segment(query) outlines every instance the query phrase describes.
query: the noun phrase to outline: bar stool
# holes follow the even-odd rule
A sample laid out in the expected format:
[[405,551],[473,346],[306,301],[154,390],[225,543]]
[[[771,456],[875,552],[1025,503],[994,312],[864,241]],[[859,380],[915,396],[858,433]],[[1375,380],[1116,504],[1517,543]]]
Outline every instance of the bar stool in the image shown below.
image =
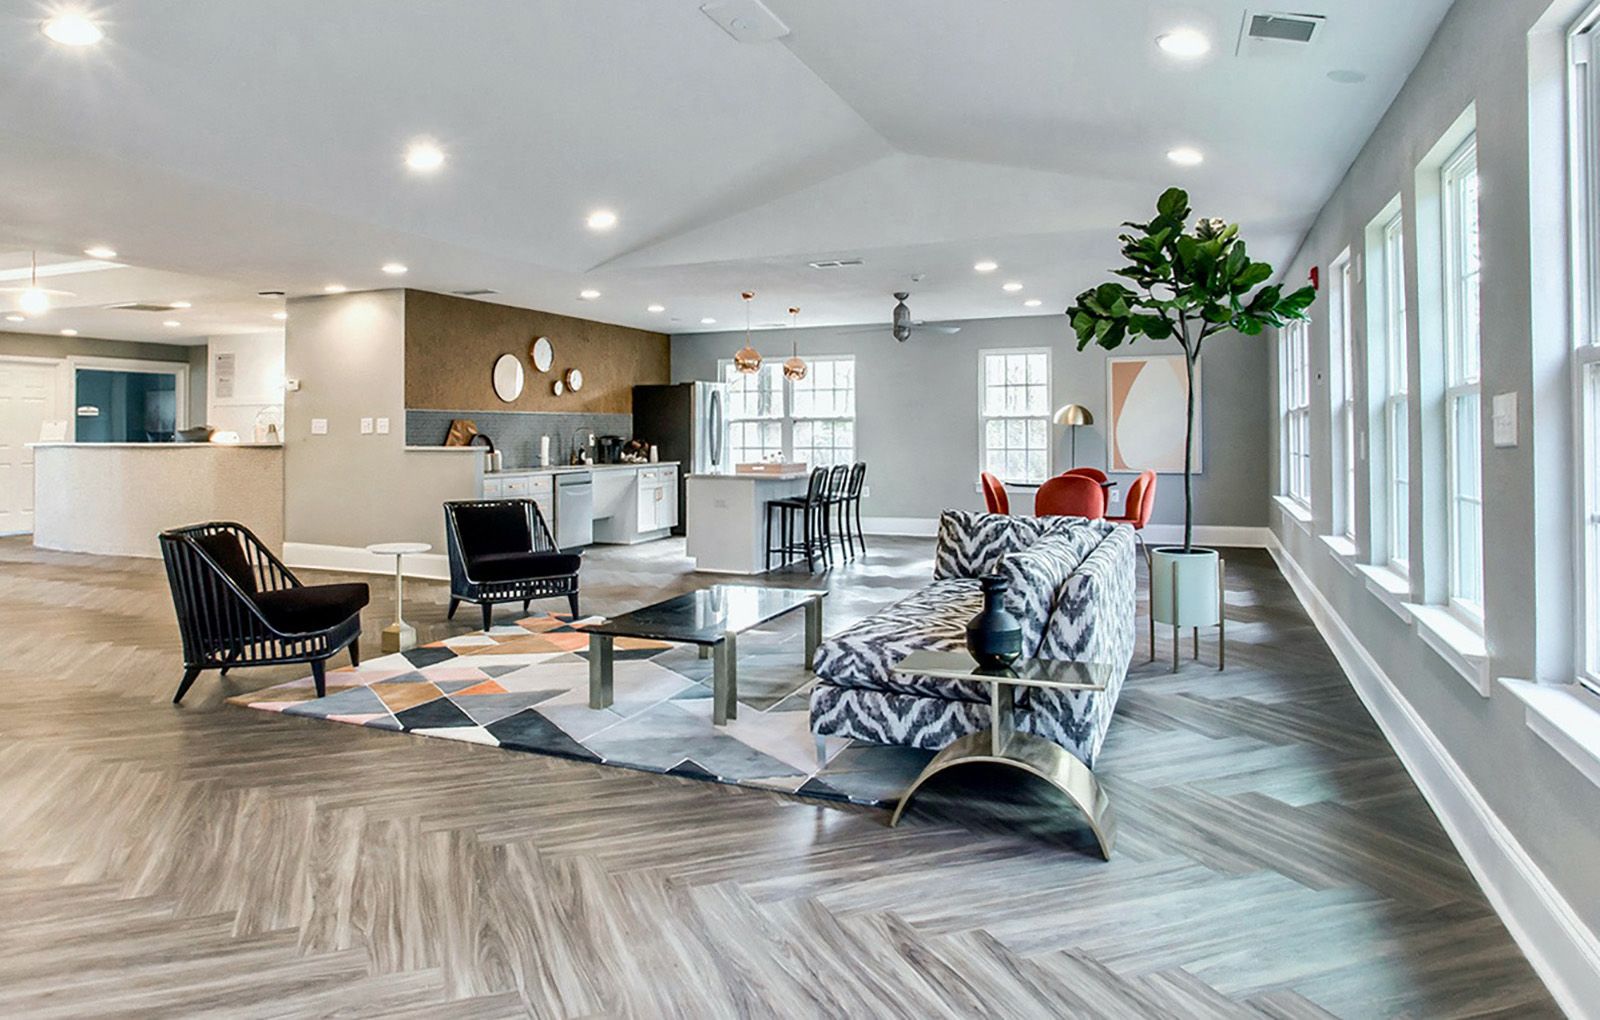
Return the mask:
[[[850,467],[843,463],[830,468],[824,503],[824,538],[828,548],[827,560],[831,563],[832,555],[832,543],[836,538],[840,545],[842,560],[851,550],[846,550],[846,537],[848,533],[844,516]],[[839,522],[839,527],[836,535],[833,522],[836,517]]]
[[[815,571],[815,560],[820,557],[828,562],[826,498],[830,471],[820,466],[811,472],[806,495],[769,500],[766,505],[765,531],[766,549],[765,566],[769,572],[772,568],[772,558],[775,551],[780,557],[780,566],[787,565],[791,558],[803,554],[806,558],[808,570]],[[772,525],[775,510],[779,517],[780,545],[772,546]],[[794,529],[796,515],[801,518],[801,541],[795,541]]]
[[841,544],[847,548],[849,557],[853,558],[856,543],[860,543],[861,551],[865,555],[866,547],[861,525],[860,506],[866,471],[865,462],[858,462],[850,466],[844,494],[840,502],[838,514],[841,534]]

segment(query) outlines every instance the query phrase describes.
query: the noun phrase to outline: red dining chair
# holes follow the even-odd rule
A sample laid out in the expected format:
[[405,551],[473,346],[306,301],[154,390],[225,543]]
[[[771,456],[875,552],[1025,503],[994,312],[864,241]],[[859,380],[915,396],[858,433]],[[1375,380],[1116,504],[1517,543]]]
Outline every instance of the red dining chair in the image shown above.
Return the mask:
[[1098,483],[1103,484],[1110,480],[1105,471],[1091,467],[1074,467],[1062,473],[1065,475],[1076,475],[1090,478]]
[[1157,473],[1151,469],[1142,472],[1129,487],[1124,515],[1108,518],[1111,522],[1131,525],[1135,530],[1136,540],[1143,544],[1141,532],[1148,523],[1152,514],[1157,482]]
[[998,477],[988,472],[982,472],[980,476],[987,511],[996,514],[1009,515],[1009,500],[1003,484]]
[[1076,516],[1090,518],[1102,518],[1105,514],[1105,494],[1098,482],[1084,476],[1067,474],[1048,479],[1038,489],[1035,500],[1035,516]]

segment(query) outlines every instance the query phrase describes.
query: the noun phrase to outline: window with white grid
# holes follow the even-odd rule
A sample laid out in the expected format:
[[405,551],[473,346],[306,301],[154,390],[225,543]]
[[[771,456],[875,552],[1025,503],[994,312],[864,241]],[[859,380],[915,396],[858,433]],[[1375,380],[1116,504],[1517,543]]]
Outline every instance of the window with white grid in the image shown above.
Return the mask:
[[1383,330],[1384,397],[1382,415],[1386,452],[1382,492],[1374,493],[1374,501],[1386,500],[1383,517],[1387,520],[1386,551],[1388,566],[1402,574],[1409,573],[1409,456],[1408,342],[1403,212],[1397,211],[1382,229],[1382,264],[1377,279],[1381,287],[1381,309]]
[[1353,323],[1351,314],[1353,277],[1350,253],[1348,249],[1333,263],[1332,282],[1335,290],[1330,303],[1330,355],[1336,387],[1332,423],[1341,458],[1340,473],[1337,480],[1341,534],[1353,542],[1356,530],[1356,459],[1355,455],[1356,401]]
[[1446,384],[1445,416],[1449,581],[1450,604],[1469,621],[1482,625],[1482,490],[1479,367],[1480,336],[1479,305],[1480,284],[1478,184],[1475,136],[1468,139],[1446,163],[1442,172],[1445,229],[1446,303],[1445,328]]
[[721,377],[728,385],[729,440],[734,464],[773,460],[804,463],[811,467],[853,463],[855,459],[855,364],[853,356],[808,358],[808,376],[797,383],[784,378],[780,364],[766,361],[756,374],[739,373],[731,361],[720,362]]
[[1042,483],[1050,474],[1050,357],[1048,349],[987,350],[980,353],[981,439],[981,470],[990,472],[1009,485],[1034,485]]
[[853,463],[855,459],[855,363],[853,357],[811,358],[805,379],[791,383],[792,445],[793,459],[814,467]]
[[1575,441],[1578,474],[1577,495],[1579,574],[1576,596],[1578,679],[1600,693],[1600,74],[1596,73],[1594,37],[1600,32],[1600,3],[1595,3],[1568,36],[1571,57],[1572,195],[1575,214],[1572,247],[1572,275],[1575,295],[1573,372]]
[[1309,510],[1311,465],[1310,427],[1309,326],[1304,320],[1286,323],[1280,331],[1279,375],[1281,419],[1280,423],[1281,477],[1284,494]]
[[765,362],[756,373],[740,373],[730,360],[721,363],[722,379],[728,385],[727,402],[728,437],[732,462],[736,464],[782,459],[784,455],[784,427],[785,397],[781,367]]

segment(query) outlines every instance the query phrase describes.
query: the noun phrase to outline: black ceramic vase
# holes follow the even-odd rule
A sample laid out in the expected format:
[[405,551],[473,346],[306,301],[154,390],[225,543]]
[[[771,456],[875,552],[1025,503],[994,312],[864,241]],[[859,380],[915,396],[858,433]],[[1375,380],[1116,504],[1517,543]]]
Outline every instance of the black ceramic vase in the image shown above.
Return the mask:
[[1004,577],[993,573],[979,578],[984,600],[983,609],[969,621],[966,630],[966,645],[969,652],[980,665],[992,668],[1008,667],[1021,653],[1021,623],[1003,607],[1003,599],[1010,582]]

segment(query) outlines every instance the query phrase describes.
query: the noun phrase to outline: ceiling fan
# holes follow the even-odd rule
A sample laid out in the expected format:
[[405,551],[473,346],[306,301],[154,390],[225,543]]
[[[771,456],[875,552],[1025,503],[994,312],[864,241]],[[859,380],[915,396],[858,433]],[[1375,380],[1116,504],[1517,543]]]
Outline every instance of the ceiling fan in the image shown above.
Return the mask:
[[[897,301],[892,314],[891,333],[896,340],[902,343],[910,339],[914,332],[932,332],[946,334],[954,334],[960,332],[961,326],[948,323],[929,322],[913,319],[906,301],[911,296],[909,292],[900,291],[893,294]],[[879,327],[873,327],[850,331],[852,333],[876,333]]]
[[34,316],[41,315],[48,311],[54,298],[75,296],[69,291],[39,287],[38,279],[37,252],[30,252],[29,284],[25,287],[0,287],[0,294],[16,294],[18,310],[27,315]]

